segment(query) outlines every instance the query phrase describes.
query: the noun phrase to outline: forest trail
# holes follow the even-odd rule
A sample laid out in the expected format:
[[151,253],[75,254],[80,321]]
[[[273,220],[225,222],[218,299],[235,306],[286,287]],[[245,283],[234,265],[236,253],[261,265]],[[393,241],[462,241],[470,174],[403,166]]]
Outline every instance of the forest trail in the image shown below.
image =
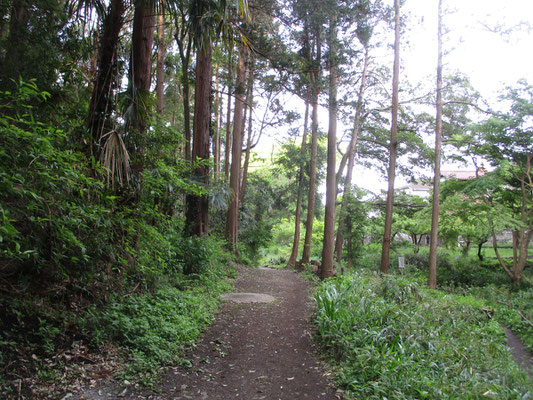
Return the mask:
[[266,268],[254,269],[238,266],[239,277],[235,285],[235,292],[268,294],[275,297],[275,301],[268,303],[238,303],[227,301],[223,303],[214,323],[209,327],[195,350],[191,350],[186,356],[193,363],[189,368],[174,367],[164,376],[161,391],[157,393],[150,392],[136,393],[123,392],[118,395],[116,390],[94,390],[75,397],[81,399],[99,400],[116,398],[161,400],[174,399],[288,399],[336,399],[340,397],[332,386],[327,373],[317,358],[317,353],[312,343],[312,328],[309,322],[312,313],[309,284],[293,271]]

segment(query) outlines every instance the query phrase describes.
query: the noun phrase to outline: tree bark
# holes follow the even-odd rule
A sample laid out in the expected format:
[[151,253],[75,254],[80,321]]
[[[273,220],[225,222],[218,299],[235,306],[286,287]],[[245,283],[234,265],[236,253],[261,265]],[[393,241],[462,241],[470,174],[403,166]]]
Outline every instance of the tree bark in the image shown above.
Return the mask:
[[176,30],[175,39],[177,44],[181,62],[183,101],[184,129],[185,145],[185,149],[184,153],[186,162],[191,160],[191,143],[190,102],[190,95],[189,72],[190,59],[192,48],[192,39],[190,30],[186,29],[187,23],[184,15],[182,15],[181,22],[181,28],[177,18],[175,22]]
[[231,146],[232,142],[231,127],[231,113],[232,109],[231,105],[232,99],[232,92],[233,70],[233,66],[232,57],[233,49],[231,46],[229,50],[228,61],[228,86],[227,105],[226,126],[225,149],[225,161],[224,170],[226,181],[229,180],[230,168]]
[[233,127],[232,155],[232,159],[230,175],[230,186],[231,196],[227,215],[225,237],[235,253],[238,253],[238,217],[241,171],[241,166],[243,134],[242,130],[243,124],[244,98],[246,90],[246,62],[248,55],[248,51],[244,44],[239,45],[239,58],[237,68],[237,77],[235,93],[235,103]]
[[[248,128],[247,143],[245,153],[245,160],[242,172],[242,179],[240,191],[240,203],[244,202],[244,198],[246,190],[247,181],[249,164],[250,160],[253,136],[253,125],[252,127],[253,119],[253,97],[254,77],[254,73],[253,60],[249,69],[248,76],[248,81],[247,96],[246,100],[248,112]],[[243,134],[244,132],[244,126],[243,128]]]
[[290,256],[286,266],[287,268],[295,266],[297,258],[299,246],[300,238],[301,213],[304,184],[305,164],[307,133],[309,114],[309,95],[310,91],[308,88],[308,93],[306,97],[305,108],[303,132],[301,150],[301,161],[299,173],[297,200],[295,215],[295,228],[292,248]]
[[[133,24],[132,41],[132,58],[131,67],[132,81],[135,89],[145,90],[149,91],[151,86],[152,68],[152,52],[155,24],[155,15],[153,6],[143,3],[135,8]],[[141,120],[141,124],[147,122]]]
[[484,259],[484,258],[482,254],[482,248],[485,242],[486,244],[487,240],[483,240],[479,242],[477,248],[478,248],[477,252],[477,256],[480,261],[483,261]]
[[398,115],[398,111],[399,105],[398,101],[399,81],[400,57],[400,0],[395,0],[394,4],[395,14],[395,35],[394,56],[393,77],[392,100],[392,118],[389,157],[388,178],[388,189],[386,203],[386,208],[385,223],[381,259],[381,265],[380,269],[382,273],[388,273],[390,261],[390,252],[394,193],[395,173],[397,153]]
[[309,171],[309,189],[307,207],[306,228],[303,251],[301,260],[302,264],[308,264],[310,260],[311,246],[314,217],[314,209],[316,193],[316,169],[318,141],[318,98],[320,90],[320,63],[321,55],[320,30],[317,28],[316,37],[316,48],[317,48],[315,64],[314,68],[310,75],[310,81],[312,93],[312,101],[311,99],[312,109],[311,148]]
[[118,70],[117,65],[117,50],[119,42],[119,34],[124,22],[124,18],[125,6],[123,0],[112,0],[102,24],[102,31],[99,40],[99,51],[94,86],[89,106],[89,111],[87,123],[91,135],[92,141],[89,152],[93,155],[97,155],[101,137],[106,131],[111,129],[107,122],[113,109],[113,89],[116,88],[115,81],[117,77]]
[[141,98],[149,93],[151,88],[153,43],[155,26],[155,14],[153,5],[143,3],[135,7],[134,13],[132,37],[132,44],[130,68],[130,88],[136,115],[132,125],[133,129],[137,131],[134,142],[131,147],[135,150],[134,154],[130,154],[132,162],[131,164],[132,176],[136,181],[138,188],[142,183],[142,177],[144,169],[144,160],[146,145],[146,136],[147,118],[150,112]]
[[164,61],[166,49],[165,48],[164,28],[165,20],[163,12],[162,10],[161,13],[158,17],[158,41],[157,64],[156,91],[157,103],[157,113],[161,116],[163,115],[164,87]]
[[219,88],[220,84],[219,83],[219,68],[217,63],[215,66],[215,94],[214,109],[215,113],[214,120],[214,135],[213,144],[214,166],[214,176],[216,181],[219,177],[220,167],[220,133],[219,122],[220,118],[219,105],[220,101]]
[[437,90],[436,113],[435,144],[435,159],[433,185],[433,196],[429,258],[429,263],[428,286],[434,290],[437,286],[437,254],[438,240],[439,218],[440,192],[440,174],[441,153],[442,131],[442,110],[443,106],[442,91],[442,70],[443,66],[442,61],[442,0],[439,0],[438,7],[438,51],[437,74]]
[[354,126],[350,143],[347,150],[348,158],[348,167],[345,182],[340,215],[342,215],[338,222],[337,235],[335,245],[336,260],[340,265],[342,256],[342,248],[344,239],[343,235],[344,225],[345,224],[342,210],[347,209],[348,198],[351,191],[351,184],[358,137],[361,130],[361,116],[363,108],[363,100],[366,83],[368,64],[368,47],[365,48],[364,62],[360,85],[359,89],[355,115],[354,120]]
[[325,279],[335,275],[334,256],[335,226],[336,198],[337,189],[336,184],[336,142],[337,120],[337,91],[338,69],[337,50],[336,45],[337,37],[336,14],[330,17],[330,28],[328,37],[329,47],[329,121],[328,138],[327,161],[326,192],[326,198],[324,228],[324,234],[322,254],[322,261],[320,271],[320,278]]
[[[209,160],[210,123],[211,119],[211,91],[212,69],[212,52],[211,43],[205,43],[197,52],[195,92],[194,117],[193,124],[193,139],[192,158],[193,162]],[[187,211],[186,216],[186,224],[189,234],[199,236],[208,234],[208,199],[207,195],[198,196],[190,194],[186,196]],[[209,184],[209,168],[206,161],[202,166],[197,167],[194,172],[196,180],[200,182],[207,188]]]

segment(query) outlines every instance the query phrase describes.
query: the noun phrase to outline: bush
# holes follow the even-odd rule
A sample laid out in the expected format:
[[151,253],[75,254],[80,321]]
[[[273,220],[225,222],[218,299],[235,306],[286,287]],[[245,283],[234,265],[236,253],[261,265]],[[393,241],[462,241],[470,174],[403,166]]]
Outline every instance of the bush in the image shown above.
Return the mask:
[[[155,370],[198,334],[212,314],[218,293],[225,288],[226,269],[221,267],[229,262],[230,258],[216,239],[183,237],[183,222],[177,212],[184,193],[203,193],[203,189],[183,179],[188,171],[176,156],[175,135],[166,135],[157,129],[150,129],[150,139],[158,139],[157,151],[147,148],[142,187],[136,183],[111,186],[102,182],[106,174],[96,161],[76,150],[83,144],[73,141],[73,135],[37,120],[33,113],[49,96],[31,83],[21,83],[17,92],[0,92],[0,249],[0,308],[0,371],[0,385],[18,379],[26,383],[29,377],[51,375],[53,353],[68,351],[74,341],[114,341],[117,347],[125,346],[136,370]],[[69,125],[84,126],[84,121],[69,121]],[[0,398],[5,392],[0,387]]]
[[211,320],[219,301],[219,294],[229,289],[227,268],[218,265],[203,274],[200,282],[193,279],[181,281],[181,288],[165,285],[153,293],[134,294],[126,298],[113,297],[102,311],[94,308],[87,314],[84,320],[85,328],[95,344],[100,344],[111,340],[126,349],[130,363],[126,372],[135,377],[141,377],[145,384],[152,383],[154,376],[160,375],[160,367],[168,365],[179,360],[183,353],[182,350],[191,345],[196,341],[203,329]]
[[337,378],[339,383],[352,398],[380,399],[385,398],[403,399],[422,398],[426,399],[447,398],[479,398],[490,395],[499,398],[522,398],[531,394],[533,387],[527,376],[514,362],[506,345],[503,330],[494,320],[490,320],[480,309],[483,303],[472,298],[456,297],[425,289],[404,277],[390,276],[381,279],[375,274],[362,273],[351,276],[344,276],[327,281],[320,285],[315,296],[317,307],[316,317],[317,339],[337,363]]
[[504,271],[500,268],[495,269],[491,268],[482,267],[478,259],[473,257],[461,256],[456,258],[453,262],[448,263],[445,267],[440,267],[437,276],[439,286],[483,286],[489,284],[498,284],[507,281],[508,279]]
[[484,300],[485,307],[494,311],[494,317],[497,321],[506,325],[514,331],[521,339],[526,347],[533,352],[533,327],[530,322],[533,321],[533,288],[512,289],[508,286],[502,285],[491,284],[483,287],[455,288],[454,291],[461,294],[467,293]]
[[[17,279],[20,274],[25,275],[29,283],[40,285],[45,281],[49,286],[53,281],[90,275],[101,254],[108,249],[107,243],[111,242],[109,230],[98,228],[106,225],[111,213],[110,205],[113,199],[104,192],[102,184],[86,174],[86,166],[80,154],[68,149],[66,133],[33,119],[31,103],[47,100],[49,94],[39,91],[33,83],[22,83],[16,93],[0,92],[1,115],[0,124],[0,263],[4,276]],[[89,198],[92,207],[85,206]]]

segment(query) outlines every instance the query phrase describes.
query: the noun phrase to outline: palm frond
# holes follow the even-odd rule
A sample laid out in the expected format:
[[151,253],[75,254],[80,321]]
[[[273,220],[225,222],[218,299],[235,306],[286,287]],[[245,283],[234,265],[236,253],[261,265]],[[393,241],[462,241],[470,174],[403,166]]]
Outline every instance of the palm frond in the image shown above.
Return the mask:
[[106,138],[101,158],[102,165],[106,168],[107,174],[107,179],[106,177],[107,184],[111,183],[113,185],[117,182],[121,185],[129,182],[129,174],[130,170],[129,155],[121,135],[116,130],[112,130],[102,137],[102,139]]

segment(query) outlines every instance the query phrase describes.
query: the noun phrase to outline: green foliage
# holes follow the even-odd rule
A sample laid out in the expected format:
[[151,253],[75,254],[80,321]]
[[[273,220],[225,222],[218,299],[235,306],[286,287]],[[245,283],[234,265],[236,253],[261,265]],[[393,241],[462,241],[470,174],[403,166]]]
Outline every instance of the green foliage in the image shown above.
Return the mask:
[[507,281],[508,279],[504,271],[499,266],[495,268],[494,263],[490,267],[485,263],[481,263],[478,259],[472,256],[460,256],[455,258],[452,262],[448,262],[445,266],[439,268],[439,272],[437,278],[439,287],[442,286],[482,286],[490,284],[501,284]]
[[263,256],[264,262],[274,266],[285,266],[291,251],[294,232],[294,220],[290,220],[286,218],[282,218],[275,223],[272,228],[272,239],[269,245],[263,251]]
[[[315,218],[313,224],[313,229],[311,243],[311,258],[319,260],[322,258],[322,246],[324,238],[324,218],[319,219]],[[302,235],[305,235],[305,230],[304,228]]]
[[194,237],[186,237],[182,239],[178,252],[183,263],[183,270],[185,274],[190,275],[192,274],[197,275],[204,274],[208,272],[212,262],[216,262],[217,258],[214,256],[216,251],[221,252],[221,243],[216,241],[214,238]]
[[[69,56],[77,51],[77,39],[75,29],[67,25],[67,18],[61,3],[54,0],[34,0],[31,4],[19,1],[5,2],[10,5],[9,10],[2,10],[2,32],[0,32],[0,63],[2,67],[0,73],[0,86],[4,89],[14,89],[20,77],[27,81],[34,79],[39,86],[50,91],[59,89],[55,84],[60,73],[70,74],[63,63]],[[11,23],[8,31],[6,27],[8,19]]]
[[[231,261],[229,255],[222,250],[222,242],[214,238],[190,238],[183,235],[183,223],[179,213],[185,193],[205,193],[205,189],[189,181],[190,170],[175,154],[180,138],[170,127],[155,124],[147,136],[154,147],[146,146],[142,186],[106,186],[101,179],[107,172],[93,160],[88,162],[72,143],[72,136],[42,121],[36,111],[49,101],[49,94],[38,89],[34,82],[21,82],[16,92],[0,92],[0,266],[3,276],[0,286],[0,305],[4,311],[0,317],[0,369],[7,372],[1,376],[7,381],[21,375],[50,374],[46,358],[70,346],[74,337],[86,342],[88,338],[99,338],[128,348],[135,370],[147,370],[167,361],[177,348],[188,344],[210,317],[216,304],[215,297],[225,286],[221,266]],[[129,335],[137,334],[132,324],[141,323],[128,314],[149,304],[154,317],[145,337],[137,340],[104,330],[101,322],[117,318],[118,329]],[[164,316],[170,314],[173,306],[183,320],[164,320]],[[181,296],[188,306],[183,309],[171,302]],[[177,332],[183,333],[172,344],[164,342]],[[150,318],[141,312],[135,318]],[[123,305],[120,298],[128,299]]]
[[[512,268],[506,268],[511,279],[515,285],[520,285],[522,272],[525,267],[526,254],[522,254],[522,249],[527,248],[532,236],[533,220],[530,213],[525,210],[530,210],[533,200],[532,193],[531,164],[532,160],[531,149],[533,142],[531,119],[533,112],[533,87],[524,81],[520,81],[514,88],[508,88],[501,100],[510,108],[505,112],[491,115],[488,119],[479,124],[473,126],[465,133],[456,137],[458,146],[473,158],[482,157],[488,160],[496,169],[466,184],[462,194],[468,195],[477,209],[482,211],[477,217],[488,226],[488,232],[497,232],[504,229],[512,230],[515,238]],[[502,262],[502,268],[506,267]]]
[[339,215],[339,221],[343,220],[344,226],[344,240],[348,242],[349,245],[344,246],[344,258],[350,257],[356,264],[363,252],[363,244],[364,238],[367,232],[368,208],[362,200],[365,193],[364,191],[356,187],[351,187],[347,197],[346,207],[343,206]]
[[[0,216],[0,263],[11,273],[34,275],[40,273],[53,277],[66,276],[80,272],[87,266],[89,260],[97,255],[101,246],[93,246],[99,241],[105,240],[98,228],[108,218],[112,198],[105,194],[101,183],[88,176],[85,172],[86,167],[80,154],[66,149],[67,134],[33,119],[33,108],[29,103],[45,100],[49,95],[38,90],[34,83],[22,83],[16,93],[0,92],[0,101],[3,105],[3,113],[0,117]],[[84,207],[88,199],[92,200],[93,207]]]
[[362,252],[361,256],[358,261],[358,263],[354,266],[358,269],[361,268],[363,269],[376,270],[377,266],[380,265],[381,253],[381,245],[375,243],[371,243],[364,246]]
[[403,277],[389,276],[380,279],[377,275],[360,273],[352,276],[344,276],[324,282],[318,289],[315,297],[317,304],[316,322],[317,326],[317,338],[337,364],[337,380],[352,398],[380,399],[384,397],[398,399],[427,398],[479,398],[490,395],[500,398],[517,399],[531,395],[533,387],[526,374],[519,369],[512,359],[509,350],[504,344],[505,338],[501,327],[480,310],[482,303],[470,297],[450,296],[439,292],[426,290],[419,284]]
[[239,211],[239,235],[240,249],[244,256],[248,258],[254,264],[258,262],[260,255],[260,250],[268,245],[272,239],[272,231],[273,227],[280,215],[281,208],[285,202],[283,198],[284,186],[271,171],[264,169],[249,172],[245,196]]
[[168,365],[179,360],[185,348],[193,344],[207,324],[211,321],[218,302],[218,295],[229,289],[226,269],[218,266],[203,274],[203,283],[199,284],[193,280],[188,283],[183,280],[181,289],[167,285],[153,293],[135,294],[126,298],[113,297],[102,311],[94,309],[87,315],[85,322],[87,328],[91,333],[94,342],[101,343],[110,339],[126,348],[130,362],[127,374],[142,378],[144,383],[152,383],[154,376],[158,376],[160,367]]
[[498,283],[493,283],[488,285],[468,287],[460,287],[454,288],[454,292],[461,294],[469,294],[484,301],[485,307],[494,311],[494,317],[497,321],[506,325],[510,328],[519,336],[526,347],[533,352],[533,327],[531,323],[533,320],[533,288],[531,287],[518,290],[513,290],[507,286],[502,285]]

